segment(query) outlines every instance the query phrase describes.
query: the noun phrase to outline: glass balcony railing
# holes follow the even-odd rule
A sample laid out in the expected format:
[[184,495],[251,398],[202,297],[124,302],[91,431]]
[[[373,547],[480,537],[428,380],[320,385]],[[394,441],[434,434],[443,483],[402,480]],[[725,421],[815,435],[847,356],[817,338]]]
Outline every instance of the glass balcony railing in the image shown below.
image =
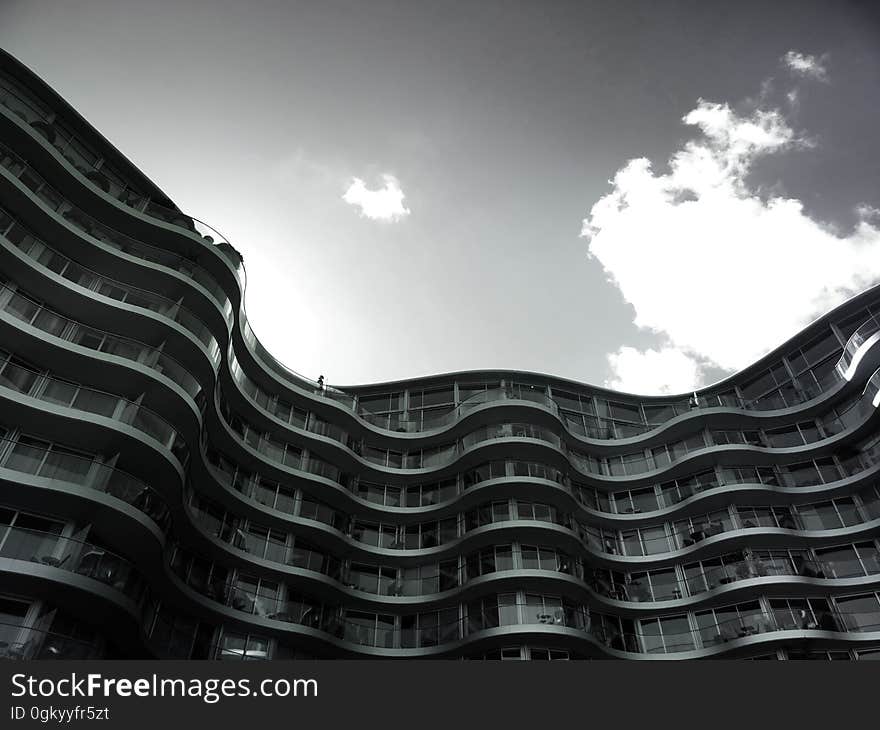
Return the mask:
[[807,523],[785,507],[776,507],[774,516],[765,522],[750,524],[747,517],[740,523],[735,523],[727,510],[688,518],[686,525],[679,527],[659,525],[620,531],[600,530],[592,526],[584,525],[575,519],[568,525],[592,551],[608,555],[632,557],[649,557],[677,551],[696,545],[705,540],[727,533],[745,530],[764,528],[798,531],[825,531],[859,527],[873,521],[873,518],[847,524],[839,520],[827,523],[816,521]]
[[880,367],[873,374],[869,380],[863,393],[864,394],[873,392],[873,398],[871,403],[874,408],[880,407]]
[[847,371],[852,363],[856,353],[863,344],[880,330],[880,323],[872,318],[858,327],[848,339],[843,352],[836,366],[834,373],[842,378],[846,376]]
[[50,336],[88,348],[135,362],[151,369],[174,382],[194,399],[201,394],[202,388],[197,379],[176,360],[159,349],[137,340],[108,333],[64,316],[56,312],[0,280],[0,310],[27,324],[35,327]]
[[[803,638],[808,638],[811,632],[824,631],[842,634],[876,630],[880,629],[880,612],[871,612],[847,614],[824,613],[818,616],[806,612],[803,617],[790,615],[789,611],[781,611],[768,614],[758,611],[748,615],[717,621],[706,621],[696,630],[664,632],[664,621],[660,620],[649,626],[643,626],[641,631],[618,633],[601,626],[594,634],[596,639],[611,649],[628,653],[651,654],[673,654],[723,646],[731,641],[784,631],[804,632]],[[860,628],[853,628],[857,621]]]
[[[513,569],[512,557],[508,568],[501,566],[483,571],[467,566],[446,570],[433,566],[434,572],[422,568],[417,578],[396,577],[397,569],[384,566],[372,566],[376,572],[370,573],[347,566],[339,559],[313,548],[262,542],[258,536],[212,520],[200,510],[192,509],[191,514],[204,531],[239,552],[283,566],[298,568],[328,576],[342,586],[379,596],[420,596],[436,594],[463,585],[469,580],[491,573],[502,573]],[[554,555],[554,572],[582,578],[582,569],[579,563],[570,556]],[[524,564],[520,569],[533,569]]]
[[[92,151],[89,144],[57,121],[54,112],[44,110],[36,103],[4,80],[0,80],[0,105],[5,107],[16,117],[31,127],[54,148],[95,187],[110,195],[134,210],[173,226],[188,234],[194,234],[213,244],[224,244],[231,248],[229,240],[213,227],[168,205],[163,204],[138,192],[104,164],[98,153]],[[241,260],[226,254],[235,269]]]
[[232,305],[226,293],[213,276],[192,259],[134,238],[117,230],[98,220],[73,205],[31,168],[29,164],[8,147],[0,143],[0,165],[32,191],[49,209],[59,214],[69,223],[86,235],[114,249],[152,263],[158,264],[178,272],[203,287],[221,308],[228,323],[232,322]]
[[[259,344],[249,324],[245,324],[245,337],[262,363],[290,382],[311,394],[337,401],[364,421],[384,430],[407,433],[416,433],[444,428],[456,422],[473,409],[487,404],[510,400],[521,400],[539,404],[561,418],[560,406],[543,389],[533,389],[517,385],[483,391],[446,411],[435,414],[408,417],[404,412],[374,413],[360,406],[355,398],[337,390],[321,385],[281,365]],[[590,426],[564,418],[566,428],[573,434],[596,440],[611,440],[637,437],[659,428],[662,424],[627,423],[605,418],[596,418],[597,425]],[[797,402],[805,403],[823,394],[842,379],[852,355],[880,327],[872,320],[863,324],[850,338],[837,366],[815,386],[800,388]],[[704,396],[691,399],[691,408],[698,409],[728,407],[760,411],[790,408],[792,404],[780,395],[750,400],[729,396]],[[248,395],[268,401],[271,396],[252,384]],[[247,379],[239,369],[240,374],[239,383]]]
[[435,430],[451,425],[476,408],[491,403],[510,400],[532,402],[543,406],[556,415],[559,411],[557,404],[542,390],[531,390],[515,387],[489,389],[476,394],[445,412],[434,414],[420,414],[413,418],[407,418],[400,414],[374,414],[359,406],[356,414],[366,422],[386,430],[410,433]]
[[[282,413],[282,420],[298,429],[325,436],[351,449],[367,461],[382,466],[387,465],[385,460],[372,458],[370,451],[344,429],[334,424],[316,418],[315,414],[304,411],[294,412],[295,408],[289,403],[275,402],[244,373],[232,352],[230,369],[235,380],[256,407],[272,416]],[[827,415],[820,416],[825,432],[815,431],[816,442],[857,426],[873,412],[872,398],[880,383],[880,372],[876,372],[869,380],[861,397],[853,401],[842,411],[833,408]],[[462,438],[460,442],[461,448],[472,446],[490,437],[523,436],[543,440],[563,450],[567,450],[560,437],[548,429],[524,424],[520,430],[516,424],[507,424],[487,427]],[[432,455],[426,465],[423,455],[416,468],[449,462],[457,452],[450,446],[447,454],[437,453]],[[712,484],[696,484],[674,500],[666,499],[666,506],[670,506],[696,493],[719,485],[716,479]],[[501,389],[482,393],[470,402],[459,407],[490,402],[505,391]],[[582,472],[602,475],[602,471],[596,471],[587,460],[579,459],[577,453],[568,451],[569,458],[574,460]],[[773,445],[766,441],[752,444],[770,449]],[[593,508],[608,512],[612,510],[599,508],[598,500],[594,499]],[[408,457],[400,457],[401,466],[408,461]],[[349,482],[351,491],[355,491],[355,482]],[[655,498],[655,509],[661,509]],[[723,441],[719,445],[726,445],[733,442]],[[541,399],[547,398],[541,394]]]
[[[689,518],[684,527],[658,528],[625,531],[601,531],[581,525],[567,513],[544,506],[545,517],[530,514],[522,519],[545,521],[575,530],[595,551],[612,555],[625,554],[638,557],[676,550],[726,532],[766,527],[790,530],[836,530],[876,519],[878,512],[874,509],[872,498],[868,495],[863,498],[868,516],[841,521],[812,508],[825,508],[825,503],[808,504],[800,508],[804,515],[794,512],[787,506],[739,509],[735,519],[726,511]],[[378,524],[352,520],[350,516],[330,510],[334,518],[321,520],[358,541],[370,546],[404,550],[431,547],[456,539],[473,529],[498,522],[509,522],[511,518],[505,501],[503,515],[493,520],[493,511],[485,504],[485,519],[477,519],[479,509],[466,513],[464,533],[455,528],[441,540],[436,521],[412,527]],[[801,575],[813,577],[844,577],[839,566],[809,567],[800,572],[793,570],[790,564],[784,571],[776,561],[769,561],[763,568],[760,559],[753,564],[737,560],[733,568],[727,567],[715,577],[706,576],[704,591],[731,580],[764,575]],[[249,536],[230,529],[228,521],[219,522],[212,518],[206,520],[196,511],[196,517],[209,531],[235,547],[248,552]],[[677,587],[677,594],[670,593],[665,598],[677,598],[694,594],[693,590],[680,586],[670,586],[667,577],[662,579],[669,590]],[[275,545],[272,549],[276,561],[287,562],[287,554],[282,555],[284,548]],[[639,593],[633,592],[628,600],[639,600]],[[342,569],[337,563],[334,576]],[[453,527],[459,520],[452,518]]]
[[101,659],[105,655],[97,641],[87,641],[61,633],[5,622],[0,623],[0,659],[17,660],[66,660]]
[[[498,460],[471,467],[449,484],[443,483],[444,500],[440,500],[429,490],[427,500],[421,491],[434,484],[413,485],[415,497],[403,496],[401,486],[362,480],[358,477],[341,478],[334,480],[354,495],[374,492],[381,497],[380,507],[422,507],[452,501],[464,491],[477,488],[486,482],[502,478],[535,478],[553,481],[569,492],[575,502],[593,511],[614,514],[645,513],[670,507],[706,490],[744,484],[750,484],[804,488],[827,485],[831,489],[837,480],[854,477],[873,469],[880,461],[880,443],[850,457],[829,483],[830,475],[822,475],[816,471],[814,480],[794,479],[789,473],[769,470],[765,476],[750,469],[753,475],[730,473],[720,479],[712,469],[710,479],[704,474],[677,479],[672,486],[662,485],[662,496],[654,495],[653,505],[642,502],[642,508],[612,511],[609,494],[592,487],[572,484],[570,478],[560,470],[541,463],[518,460]],[[721,532],[734,528],[729,515],[716,517],[707,514],[671,536],[657,526],[633,528],[633,546],[639,544],[645,529],[649,537],[636,554],[651,554],[654,547],[662,544],[662,552],[687,546],[715,533]],[[266,503],[254,485],[265,480],[261,473],[244,474],[215,454],[207,459],[218,482],[261,504]],[[599,552],[621,554],[620,535],[606,531],[606,541],[598,528],[585,524],[581,525],[572,514],[559,523],[574,527],[586,543]],[[316,519],[348,534],[351,518],[347,513],[315,503],[315,510],[324,516]],[[801,525],[786,507],[789,518],[780,522],[780,513],[774,516],[775,523],[763,525],[788,529],[814,529],[806,524]],[[397,538],[397,526],[390,524],[392,535],[377,545],[388,547],[405,545],[405,541]],[[274,505],[274,491],[268,505],[293,515],[293,501],[285,498],[284,503],[288,507]],[[388,512],[389,519],[396,520],[399,512]],[[744,527],[748,527],[748,517],[742,517]],[[372,498],[365,498],[367,502],[377,502]],[[629,491],[615,494],[627,496]]]
[[104,296],[156,313],[177,323],[194,335],[206,348],[213,363],[218,365],[220,358],[219,345],[206,325],[188,309],[179,303],[155,293],[112,279],[79,264],[52,248],[43,240],[34,235],[0,207],[0,234],[34,262],[72,282]]
[[[730,618],[717,619],[706,614],[698,616],[699,628],[680,629],[688,625],[687,616],[640,620],[636,630],[634,621],[626,621],[634,630],[621,630],[610,617],[592,614],[588,607],[562,599],[536,596],[534,601],[517,601],[513,596],[490,608],[468,604],[462,618],[457,605],[438,611],[429,611],[396,619],[394,615],[351,610],[301,599],[283,599],[276,589],[260,591],[226,583],[201,584],[189,582],[190,588],[213,601],[239,612],[274,621],[302,626],[360,646],[393,649],[427,648],[479,637],[486,631],[504,627],[509,638],[511,629],[539,630],[543,633],[561,632],[568,636],[574,631],[609,649],[632,654],[671,654],[716,647],[740,639],[784,631],[805,632],[804,639],[812,632],[823,631],[844,635],[880,630],[880,603],[875,610],[852,612],[835,610],[815,611],[811,608],[800,611],[780,607],[767,614],[757,608]],[[454,620],[444,620],[443,613],[457,615]]]
[[866,560],[814,560],[805,554],[799,567],[787,558],[766,559],[761,557],[749,558],[727,562],[722,566],[699,570],[689,570],[687,579],[670,579],[669,574],[639,573],[630,580],[621,582],[613,581],[599,573],[586,579],[587,585],[597,594],[617,601],[642,603],[675,600],[698,595],[746,580],[782,577],[803,577],[825,579],[855,578],[880,574],[880,561],[876,552]]
[[[376,565],[374,570],[361,570],[354,567],[347,568],[338,561],[316,550],[278,547],[257,556],[278,564],[299,568],[329,576],[343,586],[378,597],[421,597],[432,596],[457,588],[476,578],[491,576],[497,577],[516,576],[523,570],[536,571],[549,575],[567,575],[584,583],[599,595],[625,602],[660,602],[698,595],[714,589],[749,579],[799,576],[812,578],[833,579],[871,576],[880,573],[880,563],[875,553],[870,559],[829,561],[805,559],[800,568],[780,560],[746,559],[728,563],[724,566],[692,574],[685,580],[661,581],[663,576],[636,577],[626,582],[613,584],[601,577],[585,578],[580,562],[568,557],[554,556],[552,567],[523,563],[514,568],[512,558],[509,566],[493,565],[475,570],[467,566],[446,570],[434,568],[434,572],[422,568],[418,578],[397,577],[397,569]],[[247,542],[242,533],[231,545],[239,551],[253,555],[255,550],[246,548]]]
[[[575,533],[592,552],[613,556],[644,557],[673,552],[698,544],[707,539],[730,532],[762,528],[796,531],[820,531],[857,527],[875,519],[870,506],[866,506],[867,516],[843,520],[818,514],[801,514],[784,505],[740,510],[734,518],[727,509],[668,523],[620,530],[604,529],[582,523],[571,513],[546,505],[523,503],[528,509],[526,514],[511,513],[505,501],[502,513],[498,513],[488,503],[464,512],[463,526],[459,527],[458,518],[453,514],[448,525],[429,520],[419,525],[402,525],[353,518],[343,512],[326,507],[326,517],[320,520],[352,539],[367,546],[398,550],[418,550],[456,541],[473,530],[489,525],[509,525],[521,520],[543,522],[560,526]],[[221,528],[209,522],[208,529],[212,534]],[[299,518],[314,519],[312,514],[299,514]],[[235,543],[234,536],[227,535],[227,542]],[[802,511],[814,505],[803,505]],[[815,503],[823,507],[825,502]]]
[[[419,449],[405,453],[392,450],[375,448],[353,439],[347,432],[324,422],[312,422],[311,428],[307,425],[310,418],[304,418],[301,430],[310,430],[333,439],[350,449],[364,461],[384,469],[402,470],[413,469],[435,469],[452,464],[467,450],[488,441],[511,438],[525,438],[541,441],[561,451],[566,455],[574,470],[583,475],[596,477],[621,476],[625,474],[607,474],[596,459],[569,449],[561,437],[551,429],[528,423],[505,423],[482,426],[451,443],[427,450]],[[227,408],[223,411],[225,420],[241,439],[270,460],[316,473],[309,464],[303,464],[298,447],[291,462],[289,445],[272,435],[260,433]],[[873,402],[877,397],[875,379],[872,375],[861,396],[841,412],[834,411],[824,419],[829,432],[821,435],[817,429],[815,434],[821,437],[815,444],[866,420],[875,410]],[[626,476],[635,476],[659,469],[665,469],[699,451],[710,451],[719,444],[707,444],[701,439],[695,446],[683,441],[669,446],[673,454],[657,464],[642,453],[639,461],[628,462]],[[255,402],[260,392],[243,374],[240,368],[233,364],[232,372],[256,407],[274,416],[263,404]],[[351,476],[332,466],[331,474],[323,467],[320,472],[348,489],[352,485]],[[762,444],[758,447],[773,448],[768,444]]]
[[0,388],[6,388],[45,402],[113,419],[136,429],[149,436],[173,453],[184,469],[189,463],[189,448],[181,434],[165,418],[141,404],[104,391],[83,386],[66,379],[58,379],[49,374],[27,368],[11,360],[4,365],[0,374]]
[[[274,503],[268,504],[261,500],[258,492],[252,492],[252,485],[245,480],[234,476],[223,470],[217,462],[206,456],[206,461],[209,465],[211,471],[218,483],[230,490],[237,492],[253,503],[271,507],[289,515],[293,515],[293,505],[292,501],[285,510]],[[347,515],[324,504],[314,503],[314,510],[307,514],[300,513],[300,517],[323,523],[341,532],[345,531],[350,520]]]
[[72,537],[65,537],[55,533],[15,527],[0,526],[0,557],[37,563],[50,567],[94,579],[112,588],[138,604],[145,593],[145,585],[139,573],[128,560],[98,545]]
[[[880,329],[880,323],[871,318],[862,324],[848,339],[834,368],[813,385],[799,386],[795,399],[799,403],[806,403],[820,396],[838,383],[845,379],[845,375],[849,368],[857,351],[868,339]],[[777,394],[769,396],[750,400],[741,400],[741,407],[745,409],[762,411],[789,408],[793,405]],[[718,404],[712,402],[711,398],[703,398],[696,405],[701,408],[714,407]]]
[[171,526],[170,511],[164,498],[145,482],[120,469],[101,462],[92,457],[81,456],[68,450],[60,451],[30,437],[23,437],[18,440],[0,439],[0,453],[6,454],[0,461],[0,468],[61,482],[107,494],[134,507],[152,520],[166,535]]

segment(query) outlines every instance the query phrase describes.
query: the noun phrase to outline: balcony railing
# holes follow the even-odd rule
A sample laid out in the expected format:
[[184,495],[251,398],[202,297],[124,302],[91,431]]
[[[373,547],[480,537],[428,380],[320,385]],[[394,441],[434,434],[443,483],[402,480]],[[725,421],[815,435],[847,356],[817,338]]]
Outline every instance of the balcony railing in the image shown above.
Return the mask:
[[36,236],[6,212],[0,209],[0,233],[25,255],[37,264],[76,284],[109,298],[144,309],[167,318],[180,325],[196,337],[206,348],[215,365],[220,361],[219,345],[206,325],[194,314],[180,303],[155,293],[112,279],[81,265],[54,249],[42,239]]
[[46,182],[27,162],[8,147],[0,143],[0,165],[32,191],[51,210],[56,212],[77,229],[100,242],[134,257],[172,269],[203,287],[222,308],[228,323],[232,323],[232,306],[225,292],[214,277],[192,259],[134,238],[94,218],[81,209],[74,206],[58,191]]
[[151,487],[141,480],[122,470],[96,460],[67,452],[60,453],[33,443],[28,443],[0,438],[0,454],[5,454],[0,462],[0,468],[69,484],[107,494],[134,507],[151,519],[166,535],[171,526],[170,512],[165,499]]
[[[110,195],[132,209],[179,228],[183,232],[200,236],[210,243],[231,245],[226,237],[209,225],[172,207],[160,203],[138,192],[125,183],[119,175],[111,174],[100,165],[98,155],[92,152],[88,143],[56,121],[54,112],[46,112],[7,83],[0,83],[0,103],[15,116],[34,129],[95,187]],[[236,270],[240,265],[240,258],[226,255]]]
[[114,394],[81,385],[66,379],[55,378],[50,374],[27,368],[10,359],[0,369],[0,389],[5,388],[51,404],[63,406],[115,420],[132,427],[149,436],[174,454],[185,469],[189,461],[189,448],[181,433],[164,418],[148,407]]
[[[369,647],[396,649],[434,647],[468,638],[477,638],[485,631],[500,628],[539,629],[543,632],[559,630],[567,636],[573,631],[611,649],[634,654],[679,653],[709,648],[739,639],[785,631],[803,632],[805,638],[818,631],[832,632],[841,635],[880,630],[880,603],[874,611],[856,612],[826,611],[816,615],[810,610],[799,616],[788,610],[777,609],[768,614],[758,610],[731,619],[703,622],[698,629],[666,633],[643,620],[638,631],[621,631],[609,626],[607,621],[593,619],[589,608],[557,599],[538,603],[515,601],[505,602],[492,609],[468,607],[466,618],[440,622],[437,610],[420,613],[418,621],[413,615],[411,627],[405,627],[391,615],[348,610],[333,605],[317,604],[301,599],[284,599],[272,591],[254,591],[228,583],[203,585],[188,583],[192,589],[211,600],[239,612],[278,622],[303,626],[351,643]],[[419,621],[428,625],[421,629]]]
[[62,633],[6,622],[0,622],[0,659],[15,660],[75,660],[104,658],[99,641],[86,641]]
[[0,309],[28,325],[33,326],[53,337],[135,362],[153,370],[174,382],[194,399],[201,393],[202,388],[198,380],[175,359],[165,353],[160,349],[134,339],[113,334],[79,322],[54,311],[27,295],[5,283],[0,283]]
[[0,525],[0,557],[37,563],[54,569],[61,570],[96,580],[112,588],[134,602],[139,603],[144,594],[145,585],[139,573],[128,560],[98,545],[72,537],[61,536],[57,533]]

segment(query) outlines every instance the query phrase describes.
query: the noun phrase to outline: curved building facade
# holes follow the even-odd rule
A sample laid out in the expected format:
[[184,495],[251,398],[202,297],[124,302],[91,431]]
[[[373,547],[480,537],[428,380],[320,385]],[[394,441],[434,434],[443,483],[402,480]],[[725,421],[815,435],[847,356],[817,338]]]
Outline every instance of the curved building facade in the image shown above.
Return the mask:
[[678,397],[637,397],[549,376],[513,371],[466,372],[338,390],[309,381],[280,364],[256,339],[243,310],[245,272],[236,249],[214,229],[186,215],[43,82],[9,55],[0,54],[0,655],[10,658],[509,658],[513,659],[880,658],[880,287],[857,295],[736,376],[701,391]]

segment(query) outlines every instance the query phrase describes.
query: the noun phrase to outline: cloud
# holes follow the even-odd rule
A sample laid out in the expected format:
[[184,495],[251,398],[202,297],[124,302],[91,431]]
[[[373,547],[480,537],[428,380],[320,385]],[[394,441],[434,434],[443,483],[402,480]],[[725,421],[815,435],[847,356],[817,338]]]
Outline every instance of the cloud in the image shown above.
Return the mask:
[[876,220],[880,219],[880,209],[865,203],[860,203],[855,207],[855,211],[860,220],[860,221],[869,222],[872,220]]
[[374,220],[397,221],[410,214],[410,210],[402,204],[405,196],[396,177],[385,173],[382,177],[385,186],[377,190],[371,190],[367,188],[363,180],[359,178],[353,178],[342,198],[348,204],[359,207],[361,216]]
[[746,180],[754,162],[764,156],[808,147],[812,144],[795,134],[779,110],[759,110],[747,115],[736,114],[728,105],[702,101],[681,120],[700,131],[671,157],[667,174],[654,173],[647,158],[629,160],[613,177],[611,191],[596,202],[583,222],[582,235],[589,241],[588,254],[602,264],[608,278],[635,309],[634,323],[661,336],[665,349],[638,353],[625,348],[609,356],[613,387],[631,391],[689,390],[701,384],[701,364],[730,371],[741,369],[787,339],[818,315],[880,279],[880,232],[873,221],[873,207],[862,203],[856,228],[845,235],[807,215],[800,200],[756,192]]
[[666,347],[659,350],[651,349],[640,351],[630,346],[623,346],[616,352],[608,355],[609,364],[615,376],[606,382],[606,386],[618,390],[636,393],[680,393],[694,388],[702,380],[700,363],[694,358],[674,347]]
[[793,50],[789,50],[781,59],[789,69],[796,74],[820,81],[828,81],[827,68],[827,63],[828,53],[817,58],[816,56],[802,54]]

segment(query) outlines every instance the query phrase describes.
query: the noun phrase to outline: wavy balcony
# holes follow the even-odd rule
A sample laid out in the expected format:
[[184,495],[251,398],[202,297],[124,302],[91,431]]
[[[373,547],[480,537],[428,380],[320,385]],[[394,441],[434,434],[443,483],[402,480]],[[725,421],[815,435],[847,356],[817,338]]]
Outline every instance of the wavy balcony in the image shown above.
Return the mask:
[[7,54],[0,53],[0,446],[1,570],[5,578],[0,654],[10,659],[154,655],[181,658],[253,659],[315,657],[496,657],[513,646],[524,655],[630,659],[799,656],[804,646],[857,659],[880,648],[880,442],[876,414],[880,399],[880,287],[863,292],[820,318],[744,371],[692,394],[645,398],[540,374],[506,371],[454,373],[391,383],[336,388],[302,376],[278,361],[258,340],[244,310],[246,271],[232,242],[176,205],[41,81]]

